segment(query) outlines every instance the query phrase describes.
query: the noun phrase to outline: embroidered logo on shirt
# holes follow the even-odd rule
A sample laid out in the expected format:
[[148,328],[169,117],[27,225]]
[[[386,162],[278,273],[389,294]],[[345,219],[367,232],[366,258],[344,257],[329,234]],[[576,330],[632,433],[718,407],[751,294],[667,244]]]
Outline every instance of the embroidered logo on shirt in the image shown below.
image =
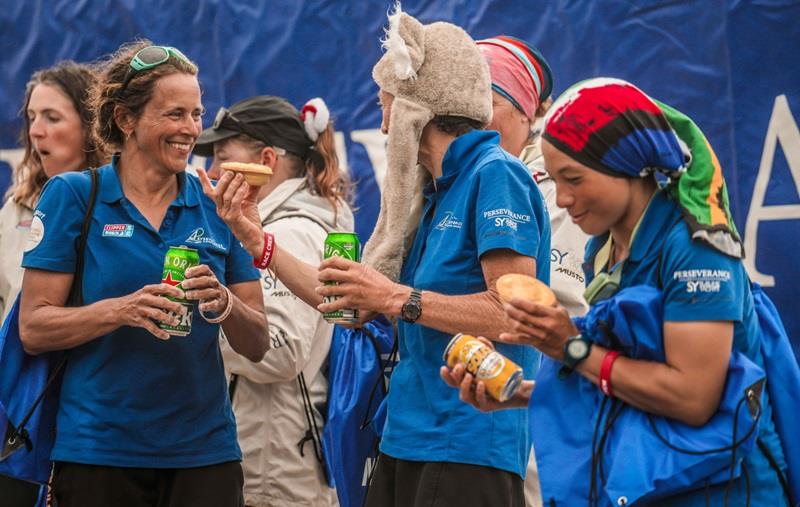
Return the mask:
[[673,280],[686,283],[686,293],[709,292],[719,292],[721,288],[721,283],[730,281],[731,277],[731,273],[727,270],[705,269],[694,269],[690,270],[682,270],[673,272]]
[[483,212],[483,217],[486,219],[493,219],[496,228],[507,227],[515,231],[516,231],[519,223],[529,223],[531,219],[530,215],[516,213],[509,209],[503,208]]
[[440,222],[434,227],[438,230],[444,230],[448,228],[461,229],[462,225],[462,221],[458,219],[453,216],[453,212],[448,211]]
[[186,243],[201,244],[210,244],[220,249],[224,250],[224,246],[217,242],[214,238],[205,236],[205,232],[203,228],[197,228],[185,239]]
[[105,224],[102,233],[102,237],[108,237],[129,238],[133,236],[134,226],[130,224]]

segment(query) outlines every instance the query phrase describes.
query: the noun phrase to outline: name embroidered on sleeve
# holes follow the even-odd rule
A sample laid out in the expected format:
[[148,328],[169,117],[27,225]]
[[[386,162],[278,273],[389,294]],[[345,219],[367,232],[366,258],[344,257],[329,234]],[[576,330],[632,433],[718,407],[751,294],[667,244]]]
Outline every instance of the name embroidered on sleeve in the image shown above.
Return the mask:
[[483,212],[483,218],[487,220],[493,220],[494,226],[497,228],[506,227],[516,231],[520,223],[529,223],[531,220],[531,216],[527,214],[517,213],[512,210],[505,208],[499,208],[492,210]]
[[673,272],[673,280],[686,284],[686,293],[709,292],[720,292],[723,283],[731,281],[731,272],[727,270],[709,269],[692,269],[690,270],[681,270]]

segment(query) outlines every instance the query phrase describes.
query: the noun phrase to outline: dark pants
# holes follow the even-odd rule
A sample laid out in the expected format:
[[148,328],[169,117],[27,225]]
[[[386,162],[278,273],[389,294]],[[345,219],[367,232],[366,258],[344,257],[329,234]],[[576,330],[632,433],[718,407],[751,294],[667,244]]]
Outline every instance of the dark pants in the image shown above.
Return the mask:
[[99,466],[60,462],[55,465],[53,483],[54,507],[243,507],[243,474],[240,462],[231,462],[204,467],[176,469],[130,468]]
[[519,475],[502,470],[483,466],[444,462],[416,462],[396,459],[381,453],[369,489],[366,503],[367,507],[525,507],[523,480]]
[[0,475],[0,507],[35,507],[41,486],[38,484],[20,480],[2,475]]

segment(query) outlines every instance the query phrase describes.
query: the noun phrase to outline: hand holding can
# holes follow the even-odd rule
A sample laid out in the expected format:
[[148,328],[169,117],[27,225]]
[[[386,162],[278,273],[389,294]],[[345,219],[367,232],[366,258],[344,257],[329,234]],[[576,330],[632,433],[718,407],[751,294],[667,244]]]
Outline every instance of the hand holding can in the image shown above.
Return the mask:
[[[185,278],[185,273],[188,268],[199,265],[199,255],[197,250],[183,246],[178,247],[170,247],[165,256],[162,278],[162,283],[175,286],[183,291],[181,284]],[[167,297],[172,301],[178,302],[185,307],[186,312],[183,314],[168,312],[171,316],[177,317],[180,322],[176,325],[172,325],[164,323],[159,323],[159,327],[167,331],[170,335],[179,336],[186,336],[191,332],[194,304],[187,299]]]
[[462,364],[468,373],[472,375],[476,382],[483,381],[489,394],[498,401],[504,402],[513,397],[523,380],[523,370],[517,364],[485,344],[475,337],[467,334],[459,333],[454,336],[446,348],[443,357],[449,368],[453,368],[457,364]]

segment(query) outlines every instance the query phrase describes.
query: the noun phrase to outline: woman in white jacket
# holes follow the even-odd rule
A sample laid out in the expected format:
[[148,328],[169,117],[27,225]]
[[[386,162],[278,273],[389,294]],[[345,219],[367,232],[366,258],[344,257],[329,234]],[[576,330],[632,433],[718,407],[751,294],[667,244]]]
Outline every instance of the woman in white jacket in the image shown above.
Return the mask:
[[[271,349],[259,363],[253,363],[235,353],[226,343],[221,344],[226,368],[232,374],[231,391],[243,456],[245,502],[248,507],[277,506],[331,506],[337,504],[335,492],[326,483],[316,439],[321,434],[328,382],[321,371],[327,359],[333,328],[318,311],[297,298],[279,279],[277,273],[264,269],[262,273],[262,287],[270,325]],[[327,108],[321,99],[313,99],[299,112],[283,98],[260,95],[219,110],[212,127],[201,134],[194,149],[196,154],[215,157],[208,175],[218,178],[221,163],[228,161],[259,163],[272,167],[273,177],[258,192],[258,209],[264,230],[280,238],[281,246],[306,263],[316,266],[322,261],[323,243],[328,231],[353,231],[353,215],[346,201],[347,182],[345,174],[340,172],[334,148],[333,131]]]

